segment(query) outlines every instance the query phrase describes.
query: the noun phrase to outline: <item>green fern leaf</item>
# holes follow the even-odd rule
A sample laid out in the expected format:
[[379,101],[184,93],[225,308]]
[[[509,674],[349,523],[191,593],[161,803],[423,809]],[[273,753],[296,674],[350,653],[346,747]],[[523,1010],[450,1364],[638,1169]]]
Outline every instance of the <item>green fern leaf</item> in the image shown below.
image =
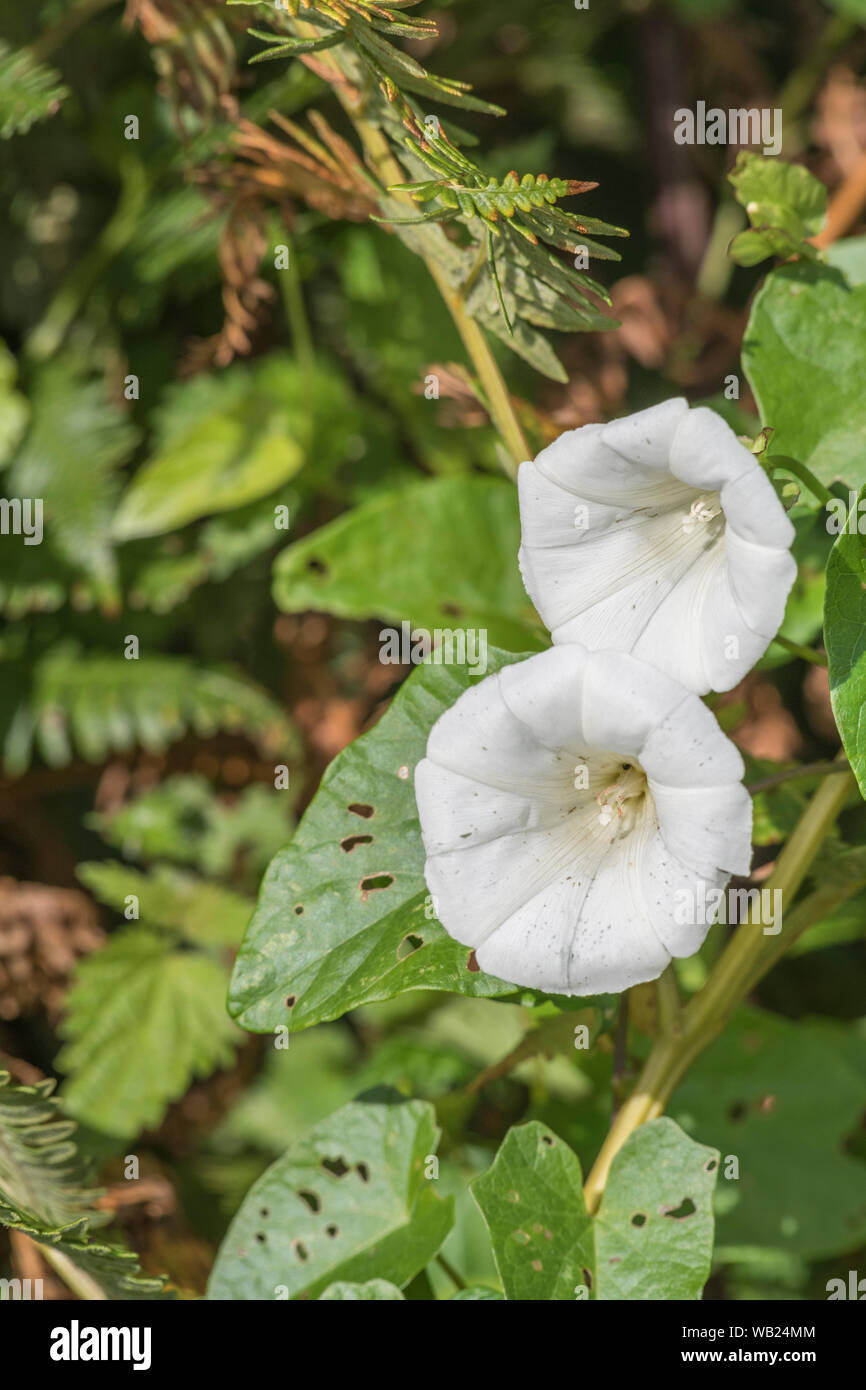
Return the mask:
[[7,773],[15,776],[27,769],[36,749],[51,767],[67,766],[76,752],[90,762],[101,762],[114,752],[125,752],[137,745],[159,753],[190,730],[205,738],[225,729],[242,732],[271,753],[288,749],[291,731],[280,709],[265,692],[232,671],[197,667],[182,657],[158,656],[126,661],[121,655],[83,655],[71,644],[53,648],[35,664],[25,685],[9,680],[0,700],[0,744]]
[[91,1210],[97,1193],[84,1187],[81,1162],[71,1137],[76,1125],[60,1117],[53,1078],[28,1086],[13,1085],[8,1073],[0,1071],[0,1224],[26,1235],[53,1252],[49,1259],[62,1273],[68,1261],[94,1281],[108,1298],[120,1300],[168,1297],[162,1279],[140,1277],[137,1258],[131,1251],[90,1238],[90,1225],[105,1223],[105,1215]]
[[0,137],[5,138],[27,131],[35,123],[53,115],[68,92],[58,73],[48,66],[39,62],[25,49],[14,50],[0,39]]

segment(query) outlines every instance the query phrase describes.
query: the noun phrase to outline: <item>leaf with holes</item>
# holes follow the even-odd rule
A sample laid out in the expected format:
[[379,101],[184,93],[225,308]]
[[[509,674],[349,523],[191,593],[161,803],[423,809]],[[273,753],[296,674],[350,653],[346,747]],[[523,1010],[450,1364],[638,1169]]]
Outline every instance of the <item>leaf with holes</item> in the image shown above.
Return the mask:
[[828,561],[824,627],[829,669],[830,694],[833,712],[847,754],[862,794],[866,797],[866,725],[863,718],[866,705],[866,537],[858,531],[861,505],[866,501],[866,488],[864,486],[848,518],[846,531],[838,536]]
[[510,1129],[490,1169],[471,1185],[487,1224],[507,1300],[574,1300],[577,1288],[592,1288],[594,1260],[592,1222],[584,1203],[580,1161],[567,1144],[541,1123],[533,1122]]
[[[529,1001],[540,997],[474,969],[470,952],[451,939],[433,916],[424,878],[424,855],[413,790],[414,767],[424,757],[429,731],[436,719],[471,684],[467,669],[423,664],[412,673],[377,726],[345,750],[331,764],[291,843],[272,861],[234,968],[229,997],[229,1012],[248,1030],[265,1033],[284,1023],[293,1031],[341,1016],[350,1009],[414,989],[446,990],[454,993]],[[520,658],[494,649],[487,654],[489,673]]]
[[754,1009],[741,1008],[718,1039],[701,1055],[674,1094],[669,1109],[680,1124],[738,1160],[738,1177],[723,1162],[717,1197],[719,1246],[773,1248],[805,1258],[819,1258],[853,1250],[866,1243],[866,1164],[850,1143],[862,1131],[863,1077],[866,1072],[866,1041],[837,1022],[792,1021]]
[[520,531],[516,489],[509,483],[489,478],[457,477],[420,483],[377,496],[285,549],[274,564],[274,595],[280,607],[292,613],[315,608],[350,618],[377,618],[397,623],[405,620],[429,629],[482,629],[488,641],[520,651],[546,645],[546,639],[525,592],[516,562]]
[[[375,1091],[341,1108],[299,1140],[263,1174],[247,1195],[224,1240],[211,1275],[208,1296],[211,1300],[314,1299],[336,1282],[363,1283],[376,1279],[403,1287],[435,1257],[453,1222],[453,1198],[440,1199],[424,1173],[428,1156],[434,1155],[438,1136],[432,1107],[425,1102],[406,1100],[393,1091]],[[284,1053],[284,1065],[291,1066],[292,1051]]]
[[336,1282],[329,1286],[319,1297],[319,1301],[404,1301],[404,1295],[394,1284],[382,1279],[374,1279],[364,1283]]
[[663,1116],[636,1129],[614,1158],[595,1225],[598,1300],[698,1300],[710,1272],[714,1233],[713,1194],[718,1172],[719,1152],[691,1140],[672,1119]]

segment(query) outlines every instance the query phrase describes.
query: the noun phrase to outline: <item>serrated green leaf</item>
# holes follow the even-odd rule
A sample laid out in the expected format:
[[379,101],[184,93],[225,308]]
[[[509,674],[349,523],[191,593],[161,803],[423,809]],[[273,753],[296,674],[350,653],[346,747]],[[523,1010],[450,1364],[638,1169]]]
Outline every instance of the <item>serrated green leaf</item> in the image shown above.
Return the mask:
[[773,451],[800,460],[827,486],[838,480],[858,489],[866,483],[866,399],[862,387],[862,370],[866,347],[866,286],[850,287],[840,272],[829,266],[799,264],[781,267],[769,275],[754,300],[743,346],[743,365],[758,404],[763,425],[774,427]]
[[613,1160],[595,1225],[597,1272],[596,1297],[601,1300],[699,1300],[711,1268],[714,1228],[712,1200],[718,1174],[719,1152],[691,1140],[673,1120],[664,1116],[635,1129]]
[[584,1203],[580,1162],[569,1146],[542,1123],[532,1122],[511,1128],[488,1171],[471,1185],[488,1227],[506,1300],[575,1300],[577,1288],[592,1289],[595,1266],[593,1224]]
[[61,1030],[67,1040],[56,1062],[69,1077],[62,1090],[63,1105],[73,1116],[101,1132],[128,1139],[159,1124],[169,1103],[181,1097],[191,1082],[231,1062],[239,1036],[225,1013],[225,971],[220,962],[202,953],[174,948],[170,938],[142,926],[118,931],[102,949],[80,962]]
[[831,701],[834,715],[848,759],[856,776],[862,795],[866,798],[866,730],[862,713],[866,705],[866,536],[859,533],[860,504],[866,497],[864,485],[848,518],[847,529],[838,536],[828,561],[824,621],[825,642],[828,658]]
[[274,596],[279,606],[290,613],[317,608],[345,617],[405,621],[432,630],[481,629],[491,643],[523,650],[546,643],[521,583],[516,557],[519,544],[519,518],[515,488],[505,481],[473,477],[458,477],[419,483],[374,498],[284,550],[274,565]]
[[[435,1256],[453,1221],[453,1199],[440,1200],[425,1173],[427,1158],[435,1153],[437,1134],[432,1107],[425,1102],[405,1100],[393,1093],[376,1093],[344,1106],[295,1144],[256,1182],[233,1222],[217,1256],[207,1292],[210,1300],[313,1299],[336,1282],[365,1283],[375,1278],[403,1287]],[[285,1064],[291,1066],[291,1051],[285,1052]]]
[[[743,150],[739,153],[734,170],[728,175],[737,199],[746,210],[755,235],[747,232],[734,239],[734,246],[748,246],[752,255],[757,249],[757,238],[764,238],[769,248],[764,254],[789,255],[795,253],[812,258],[819,253],[805,240],[820,233],[826,219],[827,193],[826,187],[803,166]],[[739,260],[741,264],[755,264],[760,257]]]
[[[856,1249],[866,1238],[866,1164],[846,1151],[846,1139],[860,1129],[863,1109],[863,1073],[866,1066],[866,1046],[849,1029],[837,1024],[787,1020],[755,1009],[742,1008],[696,1062],[672,1098],[669,1110],[683,1128],[716,1146],[723,1156],[716,1201],[719,1245],[774,1248],[812,1258]],[[727,1155],[737,1158],[738,1176],[725,1177]]]
[[207,882],[161,864],[146,874],[114,861],[80,863],[75,871],[84,885],[100,900],[122,913],[131,894],[138,898],[140,919],[143,923],[175,932],[195,944],[215,946],[239,944],[253,906],[249,900],[220,885]]
[[[470,968],[470,952],[451,939],[433,916],[423,875],[424,855],[413,790],[414,767],[424,756],[429,732],[436,719],[471,683],[466,668],[422,665],[407,679],[379,724],[339,755],[330,766],[291,843],[275,857],[265,877],[256,909],[235,962],[228,1007],[244,1028],[264,1032],[284,1023],[293,1031],[338,1017],[363,1003],[387,999],[411,989],[445,990],[470,996],[532,998],[532,994]],[[491,673],[519,658],[494,649],[488,654]]]

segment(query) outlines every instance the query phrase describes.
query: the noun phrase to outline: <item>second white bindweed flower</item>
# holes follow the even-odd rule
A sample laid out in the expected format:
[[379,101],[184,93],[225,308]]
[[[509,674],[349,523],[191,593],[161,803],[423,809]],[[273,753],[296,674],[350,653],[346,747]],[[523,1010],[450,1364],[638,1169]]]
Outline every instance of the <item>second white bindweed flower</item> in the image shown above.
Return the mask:
[[577,641],[591,648],[615,648],[648,660],[700,694],[731,689],[759,659],[780,626],[797,567],[789,549],[795,533],[763,468],[718,415],[706,408],[690,409],[684,399],[675,399],[605,425],[588,425],[563,435],[519,471],[522,542],[520,561],[525,585],[556,644]]
[[[415,789],[427,859],[425,873],[440,921],[451,936],[474,950],[481,968],[510,982],[566,995],[616,992],[658,976],[673,956],[688,956],[698,949],[709,927],[700,910],[709,889],[722,888],[732,873],[747,874],[750,865],[751,801],[742,783],[742,758],[698,697],[664,674],[629,655],[568,644],[510,666],[466,691],[432,728],[425,758],[416,768]],[[673,904],[689,900],[696,904],[692,921],[674,920]]]

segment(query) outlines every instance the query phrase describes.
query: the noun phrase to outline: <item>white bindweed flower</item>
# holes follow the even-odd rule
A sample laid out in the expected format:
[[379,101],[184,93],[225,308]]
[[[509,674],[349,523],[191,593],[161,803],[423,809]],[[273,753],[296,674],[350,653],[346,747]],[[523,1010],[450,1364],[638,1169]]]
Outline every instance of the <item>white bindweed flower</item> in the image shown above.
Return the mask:
[[718,415],[706,408],[690,409],[684,399],[674,399],[628,417],[567,432],[519,470],[522,535],[520,563],[526,589],[557,644],[579,642],[592,649],[603,647],[627,651],[660,667],[696,693],[731,690],[763,654],[782,621],[797,567],[789,549],[795,532],[764,470]]
[[[752,804],[742,782],[743,760],[700,699],[668,676],[627,654],[568,644],[510,666],[470,688],[434,725],[414,780],[426,856],[425,875],[440,921],[452,937],[474,950],[480,968],[511,983],[563,994],[617,992],[658,976],[672,958],[697,951],[709,928],[701,910],[711,889],[722,889],[730,875],[749,872]],[[683,901],[695,901],[695,914],[682,911]]]

